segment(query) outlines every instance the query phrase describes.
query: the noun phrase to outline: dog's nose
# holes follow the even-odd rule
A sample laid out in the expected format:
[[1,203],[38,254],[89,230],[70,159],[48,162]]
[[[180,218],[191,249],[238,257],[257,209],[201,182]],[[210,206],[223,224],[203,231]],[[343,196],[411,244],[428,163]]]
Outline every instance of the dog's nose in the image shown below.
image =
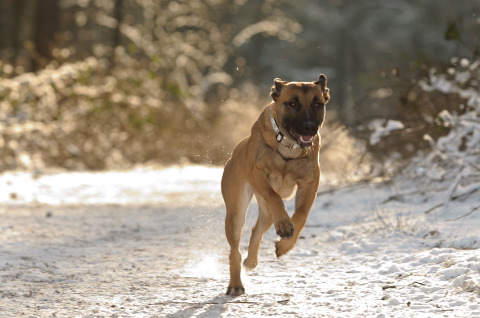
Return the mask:
[[318,129],[317,125],[313,122],[308,122],[304,124],[303,129],[304,133],[308,135],[312,135],[316,134]]

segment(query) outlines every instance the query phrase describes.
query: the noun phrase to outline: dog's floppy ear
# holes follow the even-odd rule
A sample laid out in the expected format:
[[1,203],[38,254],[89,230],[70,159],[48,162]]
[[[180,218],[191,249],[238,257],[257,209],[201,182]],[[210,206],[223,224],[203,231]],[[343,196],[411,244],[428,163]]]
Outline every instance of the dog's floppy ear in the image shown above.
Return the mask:
[[325,75],[324,74],[320,74],[319,79],[315,82],[314,82],[315,84],[320,86],[322,89],[325,100],[326,101],[328,101],[330,97],[329,90],[327,87],[327,79]]
[[281,90],[284,84],[288,82],[283,81],[279,78],[275,78],[274,81],[274,85],[272,86],[270,94],[274,101],[276,101],[276,100],[280,95]]

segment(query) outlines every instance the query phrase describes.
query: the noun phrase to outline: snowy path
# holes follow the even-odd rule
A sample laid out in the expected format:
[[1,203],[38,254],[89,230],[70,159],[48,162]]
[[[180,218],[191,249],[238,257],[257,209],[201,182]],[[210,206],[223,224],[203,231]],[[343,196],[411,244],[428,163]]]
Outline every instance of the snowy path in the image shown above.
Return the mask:
[[[301,240],[292,252],[280,259],[275,259],[273,244],[276,235],[270,230],[261,246],[259,267],[254,271],[245,274],[246,295],[234,298],[223,295],[228,284],[227,247],[223,232],[224,210],[217,186],[222,170],[199,167],[188,167],[181,169],[151,170],[147,169],[115,173],[87,174],[58,174],[34,179],[26,174],[7,174],[0,177],[0,317],[327,317],[480,317],[480,255],[476,249],[466,249],[469,243],[472,248],[478,235],[478,217],[456,222],[445,222],[451,215],[421,218],[416,213],[434,205],[433,198],[425,202],[415,195],[405,202],[383,202],[392,195],[392,188],[381,185],[362,185],[319,196]],[[243,246],[245,250],[255,211],[254,203],[250,210]],[[451,213],[463,214],[461,207],[457,206]],[[464,211],[470,207],[471,202],[465,202]],[[458,245],[465,248],[451,248]]]

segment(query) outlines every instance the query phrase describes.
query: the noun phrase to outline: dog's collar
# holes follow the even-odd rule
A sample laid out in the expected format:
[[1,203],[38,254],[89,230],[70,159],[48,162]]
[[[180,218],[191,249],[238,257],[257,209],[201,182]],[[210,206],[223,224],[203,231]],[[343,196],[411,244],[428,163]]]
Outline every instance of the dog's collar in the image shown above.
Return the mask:
[[289,139],[282,134],[274,117],[273,116],[271,107],[270,105],[269,110],[270,121],[275,134],[276,139],[281,145],[284,140],[286,142],[290,145],[286,145],[284,142],[283,145],[285,146],[292,149],[300,148],[300,146],[297,142],[289,140]]

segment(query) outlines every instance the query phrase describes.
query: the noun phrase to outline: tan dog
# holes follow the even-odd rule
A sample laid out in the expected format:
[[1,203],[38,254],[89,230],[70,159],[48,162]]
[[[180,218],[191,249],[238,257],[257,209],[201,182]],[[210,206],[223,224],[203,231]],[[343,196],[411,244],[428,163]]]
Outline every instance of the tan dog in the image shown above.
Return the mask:
[[[228,295],[239,296],[245,292],[241,279],[241,256],[239,245],[246,218],[246,212],[253,194],[255,194],[259,209],[257,222],[253,229],[248,249],[248,255],[243,264],[250,269],[255,268],[258,262],[257,256],[260,243],[265,232],[273,225],[281,239],[276,242],[276,257],[283,255],[294,246],[305,223],[310,210],[316,197],[320,175],[319,159],[320,137],[318,130],[324,120],[326,110],[325,106],[330,97],[326,77],[322,74],[316,82],[287,82],[275,78],[271,91],[272,103],[265,108],[251,129],[251,135],[240,142],[235,148],[225,167],[221,184],[223,196],[227,210],[225,224],[226,235],[231,249],[229,258],[230,262],[230,281],[227,291]],[[296,188],[295,211],[292,217],[288,215],[282,199],[292,196]]]

